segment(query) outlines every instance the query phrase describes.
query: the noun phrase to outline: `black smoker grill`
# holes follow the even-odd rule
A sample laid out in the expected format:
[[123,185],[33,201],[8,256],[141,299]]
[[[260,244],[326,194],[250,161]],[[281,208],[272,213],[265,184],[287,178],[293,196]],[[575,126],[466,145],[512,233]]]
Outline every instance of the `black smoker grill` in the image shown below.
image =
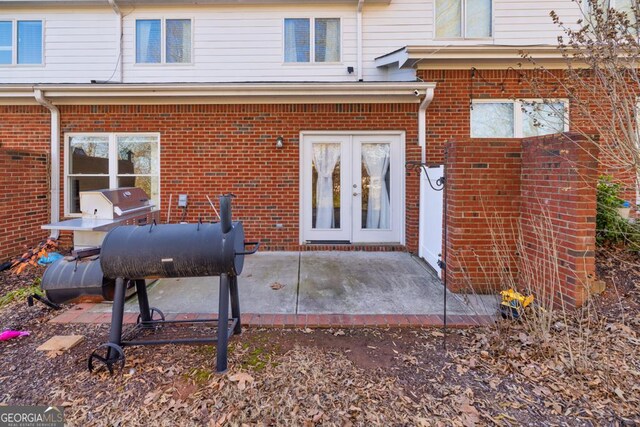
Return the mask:
[[[91,372],[96,361],[103,363],[112,374],[114,365],[124,366],[125,358],[123,347],[137,345],[217,343],[217,356],[216,371],[221,373],[227,370],[227,350],[228,340],[231,335],[241,333],[241,326],[237,277],[243,270],[244,256],[258,252],[259,242],[245,242],[242,222],[231,222],[231,195],[220,197],[220,223],[174,224],[134,226],[120,226],[113,229],[105,236],[100,255],[100,265],[105,278],[115,280],[115,285],[109,341],[96,349],[89,357],[88,366]],[[207,319],[167,321],[160,310],[150,307],[144,279],[160,278],[200,277],[205,276],[219,276],[219,303],[217,319]],[[154,330],[169,324],[190,324],[217,323],[217,337],[193,337],[168,339],[136,338],[136,332]],[[128,283],[135,283],[140,312],[136,326],[122,339],[125,292]],[[231,299],[231,319],[229,319],[229,299]],[[253,250],[245,251],[246,245],[253,246]]]

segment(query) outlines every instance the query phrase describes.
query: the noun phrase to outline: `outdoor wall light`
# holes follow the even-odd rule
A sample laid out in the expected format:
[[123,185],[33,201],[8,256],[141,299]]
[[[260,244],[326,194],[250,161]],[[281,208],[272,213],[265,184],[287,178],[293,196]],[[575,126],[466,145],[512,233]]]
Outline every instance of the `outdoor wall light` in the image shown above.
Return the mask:
[[284,142],[284,140],[282,136],[278,136],[276,139],[276,148],[281,149],[279,148],[283,148]]

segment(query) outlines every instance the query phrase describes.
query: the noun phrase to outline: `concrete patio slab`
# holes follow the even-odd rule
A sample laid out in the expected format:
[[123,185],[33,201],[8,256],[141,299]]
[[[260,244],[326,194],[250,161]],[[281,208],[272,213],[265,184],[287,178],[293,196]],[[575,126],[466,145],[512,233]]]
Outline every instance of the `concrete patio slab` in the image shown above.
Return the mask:
[[[407,253],[396,252],[263,252],[246,258],[244,270],[239,278],[240,305],[242,313],[278,315],[380,315],[384,314],[401,315],[442,315],[444,290],[441,282],[423,261]],[[199,314],[217,312],[218,298],[218,277],[162,279],[149,287],[150,305],[159,308],[166,314]],[[497,307],[496,296],[462,296],[447,292],[447,309],[449,315],[494,315]],[[96,313],[111,312],[111,303],[97,304],[88,311]],[[135,297],[125,303],[125,312],[138,313],[137,301]]]

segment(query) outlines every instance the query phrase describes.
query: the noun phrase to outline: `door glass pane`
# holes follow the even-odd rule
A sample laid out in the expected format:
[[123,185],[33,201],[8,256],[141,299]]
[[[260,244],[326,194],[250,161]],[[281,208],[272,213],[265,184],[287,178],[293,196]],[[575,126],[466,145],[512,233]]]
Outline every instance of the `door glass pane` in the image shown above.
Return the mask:
[[462,37],[461,27],[462,5],[462,0],[436,0],[436,37],[440,38],[455,37]]
[[361,187],[362,189],[362,203],[361,207],[362,223],[362,228],[371,229],[390,229],[390,143],[364,143],[361,148],[362,157],[361,161],[362,177]]
[[69,208],[71,213],[80,213],[80,200],[79,195],[81,191],[85,191],[105,189],[109,188],[109,176],[69,176],[70,200],[70,204]]
[[[109,158],[108,160],[109,144],[108,137],[104,136],[75,136],[70,138],[69,146],[70,164],[69,170],[71,174],[109,174]],[[107,186],[102,188],[108,188],[108,183]]]
[[491,17],[492,1],[490,0],[467,0],[466,7],[466,33],[464,37],[473,38],[491,37],[491,25],[492,15]]
[[474,103],[471,113],[471,137],[478,138],[510,138],[514,136],[514,104],[510,102],[508,103]]
[[315,143],[312,145],[313,151],[312,178],[312,228],[317,229],[335,229],[340,228],[340,180],[340,163],[341,145],[338,143]]
[[564,103],[558,102],[549,104],[541,103],[535,103],[525,104],[522,106],[523,116],[523,136],[527,137],[534,136],[538,136],[563,132],[564,130]]
[[158,139],[154,136],[124,136],[117,138],[118,162],[118,174],[158,174]]

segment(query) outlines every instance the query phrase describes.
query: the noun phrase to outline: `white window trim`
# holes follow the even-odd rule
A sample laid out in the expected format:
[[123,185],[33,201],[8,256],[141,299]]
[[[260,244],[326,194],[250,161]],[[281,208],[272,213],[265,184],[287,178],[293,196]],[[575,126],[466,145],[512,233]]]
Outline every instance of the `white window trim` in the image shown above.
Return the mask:
[[[164,17],[152,16],[148,17],[144,16],[138,16],[134,18],[133,28],[134,36],[133,41],[134,45],[134,49],[133,65],[136,67],[160,67],[175,66],[182,67],[195,65],[195,53],[194,49],[195,39],[195,18],[191,17]],[[190,20],[191,24],[191,44],[190,48],[191,52],[191,62],[171,63],[166,62],[166,20]],[[157,63],[141,63],[137,62],[137,20],[161,20],[161,60]]]
[[[281,46],[282,52],[281,56],[282,60],[282,65],[287,66],[334,66],[343,64],[343,18],[336,16],[301,16],[297,17],[289,16],[282,19],[281,31],[282,37],[282,41]],[[339,41],[340,59],[336,62],[315,62],[315,19],[339,19],[340,34]],[[285,21],[288,19],[308,19],[310,23],[310,60],[307,62],[286,62],[285,59],[286,46],[285,27]]]
[[[37,67],[45,67],[45,30],[46,28],[44,19],[29,18],[19,19],[8,19],[0,18],[0,21],[12,23],[12,43],[11,45],[12,59],[10,64],[0,64],[0,67],[26,67],[30,68]],[[42,47],[41,52],[41,62],[37,64],[20,64],[17,62],[18,52],[18,22],[23,22],[26,21],[39,21],[41,24],[41,35],[42,39],[41,44]]]
[[[523,134],[523,125],[522,125],[524,113],[522,109],[523,104],[534,103],[558,103],[560,102],[564,104],[564,119],[563,117],[564,132],[569,132],[569,112],[570,104],[568,99],[564,98],[543,99],[541,98],[523,98],[518,100],[508,99],[474,99],[471,104],[494,103],[509,103],[514,105],[514,134],[513,138],[526,138]],[[470,115],[469,122],[469,133],[470,137],[480,139],[488,139],[484,137],[471,137],[471,117]]]
[[457,37],[437,37],[437,25],[436,21],[437,17],[437,1],[433,0],[433,39],[440,41],[457,41],[466,40],[470,41],[479,40],[493,40],[495,31],[494,32],[495,24],[494,26],[495,13],[494,15],[495,7],[494,8],[495,0],[491,0],[491,21],[490,36],[484,37],[466,37],[466,26],[467,22],[466,17],[466,4],[467,0],[461,0],[461,36]]
[[[158,178],[158,202],[156,207],[160,210],[161,192],[161,171],[160,167],[161,147],[161,137],[159,132],[117,132],[113,133],[109,132],[75,132],[71,133],[65,133],[64,138],[64,213],[65,217],[80,217],[82,213],[71,213],[70,208],[70,197],[69,178],[72,176],[81,176],[98,177],[109,176],[109,188],[118,188],[118,178],[120,175],[117,170],[118,165],[117,158],[118,154],[117,149],[117,138],[125,136],[141,136],[156,137],[158,146],[157,171],[157,175],[151,174],[126,174],[126,176],[149,176]],[[108,175],[100,174],[70,174],[70,142],[71,138],[80,136],[85,137],[108,137],[109,147],[109,171]],[[153,195],[147,195],[151,198]]]

